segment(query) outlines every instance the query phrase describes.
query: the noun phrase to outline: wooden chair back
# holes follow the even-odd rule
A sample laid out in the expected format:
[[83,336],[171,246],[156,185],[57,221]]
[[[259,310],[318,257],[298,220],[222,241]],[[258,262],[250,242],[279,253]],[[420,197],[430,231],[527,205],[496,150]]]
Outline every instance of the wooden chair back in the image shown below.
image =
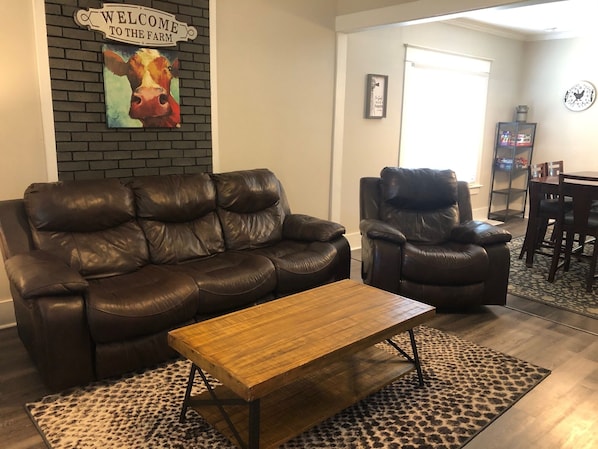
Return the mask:
[[[593,177],[559,173],[559,215],[556,226],[557,238],[549,275],[549,281],[554,281],[556,270],[560,267],[559,262],[560,253],[564,250],[564,270],[568,270],[573,249],[574,235],[579,234],[585,240],[586,236],[598,237],[598,210],[592,207],[598,202],[598,179]],[[586,290],[590,293],[595,275],[598,252],[595,242],[586,284]],[[565,248],[562,248],[563,237],[565,237]],[[566,208],[566,201],[569,203]]]
[[[592,208],[596,200],[598,202],[598,178],[584,176],[563,174],[559,174],[559,200],[561,203],[561,216],[564,226],[576,233],[584,233],[596,236],[598,235],[598,212]],[[569,197],[572,204],[572,210],[564,207],[564,203]]]
[[535,179],[545,177],[547,176],[547,164],[548,163],[544,162],[543,163],[533,164],[529,164],[528,166],[529,178],[531,179]]
[[562,160],[558,161],[546,162],[546,176],[557,176],[562,173],[564,172],[564,164]]

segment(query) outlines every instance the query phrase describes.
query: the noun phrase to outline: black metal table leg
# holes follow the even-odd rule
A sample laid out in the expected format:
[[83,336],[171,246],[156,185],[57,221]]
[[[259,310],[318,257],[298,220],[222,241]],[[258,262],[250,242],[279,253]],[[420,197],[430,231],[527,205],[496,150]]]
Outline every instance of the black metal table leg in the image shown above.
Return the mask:
[[257,399],[249,402],[249,449],[259,449],[260,439],[260,399]]
[[408,354],[391,339],[387,339],[387,342],[397,350],[404,357],[409,361],[414,364],[417,371],[419,385],[424,387],[423,373],[421,367],[420,360],[418,355],[416,343],[413,331],[413,329],[409,329],[408,331],[410,338],[411,345],[412,349],[413,357]]
[[185,393],[183,404],[179,419],[181,423],[185,422],[187,409],[188,409],[190,397],[191,397],[191,393],[194,382],[195,374],[197,370],[197,366],[194,364],[192,364]]
[[409,329],[409,334],[413,353],[413,357],[417,372],[420,386],[424,386],[424,384],[423,375],[419,358],[415,339],[413,329]]
[[[186,413],[189,407],[205,405],[216,406],[219,410],[221,414],[239,445],[243,449],[259,449],[260,433],[260,399],[248,402],[240,398],[234,399],[223,399],[218,397],[204,372],[197,365],[192,364],[187,385],[179,422],[184,422],[186,418]],[[249,427],[248,442],[244,442],[242,438],[224,407],[226,405],[245,405],[249,407],[248,423]],[[194,383],[195,375],[198,373],[201,377],[203,382],[211,398],[212,399],[200,399],[191,397],[192,388]]]

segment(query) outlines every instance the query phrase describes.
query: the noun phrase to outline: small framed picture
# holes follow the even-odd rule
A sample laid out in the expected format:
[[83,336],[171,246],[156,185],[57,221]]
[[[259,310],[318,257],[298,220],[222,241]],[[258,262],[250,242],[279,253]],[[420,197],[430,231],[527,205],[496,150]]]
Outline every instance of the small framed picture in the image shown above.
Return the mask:
[[388,79],[388,75],[368,74],[366,84],[366,99],[365,118],[382,118],[386,117],[387,89]]

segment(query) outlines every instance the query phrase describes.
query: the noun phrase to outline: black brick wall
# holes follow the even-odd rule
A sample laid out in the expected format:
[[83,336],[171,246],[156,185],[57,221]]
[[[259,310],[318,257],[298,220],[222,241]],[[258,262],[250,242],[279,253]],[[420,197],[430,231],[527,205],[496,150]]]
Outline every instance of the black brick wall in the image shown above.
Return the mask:
[[181,128],[107,128],[104,99],[102,44],[107,43],[125,44],[104,39],[103,33],[80,27],[74,22],[74,13],[80,9],[101,8],[100,0],[46,0],[46,17],[59,180],[131,177],[156,174],[212,172],[209,70],[209,0],[174,0],[164,1],[150,0],[110,1],[114,3],[137,4],[175,14],[177,19],[195,27],[199,36],[192,41],[178,42],[176,47],[165,47],[164,50],[176,50],[180,61],[179,80],[180,90]]

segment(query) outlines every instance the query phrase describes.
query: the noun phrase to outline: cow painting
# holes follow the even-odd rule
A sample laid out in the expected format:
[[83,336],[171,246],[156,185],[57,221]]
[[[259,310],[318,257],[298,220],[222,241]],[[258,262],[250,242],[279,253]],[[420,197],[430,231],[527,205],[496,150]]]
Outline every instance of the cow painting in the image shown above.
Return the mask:
[[178,76],[179,62],[175,52],[160,51],[153,49],[111,45],[104,45],[103,51],[104,59],[104,78],[106,99],[107,122],[109,127],[180,127],[180,112],[178,88]]

